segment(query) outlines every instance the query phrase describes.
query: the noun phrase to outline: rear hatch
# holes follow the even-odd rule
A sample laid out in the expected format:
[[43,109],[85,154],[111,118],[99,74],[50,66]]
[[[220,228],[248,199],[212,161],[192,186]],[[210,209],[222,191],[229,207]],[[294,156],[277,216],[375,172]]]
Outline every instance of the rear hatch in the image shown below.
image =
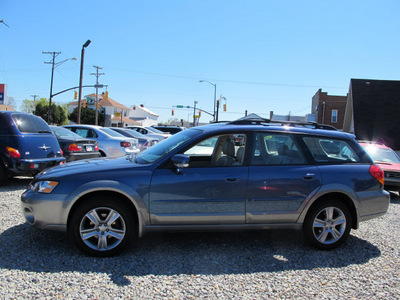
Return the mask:
[[20,153],[22,159],[37,159],[44,158],[48,159],[62,156],[58,142],[56,138],[45,121],[38,117],[33,115],[21,114],[16,113],[11,116],[20,134],[16,133],[17,139],[17,143],[16,147]]

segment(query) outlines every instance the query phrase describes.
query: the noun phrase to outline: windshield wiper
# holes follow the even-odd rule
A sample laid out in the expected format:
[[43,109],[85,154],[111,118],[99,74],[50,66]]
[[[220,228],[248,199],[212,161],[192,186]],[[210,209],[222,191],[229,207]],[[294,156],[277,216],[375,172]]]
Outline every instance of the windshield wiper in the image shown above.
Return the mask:
[[53,133],[51,131],[45,130],[39,130],[38,133]]

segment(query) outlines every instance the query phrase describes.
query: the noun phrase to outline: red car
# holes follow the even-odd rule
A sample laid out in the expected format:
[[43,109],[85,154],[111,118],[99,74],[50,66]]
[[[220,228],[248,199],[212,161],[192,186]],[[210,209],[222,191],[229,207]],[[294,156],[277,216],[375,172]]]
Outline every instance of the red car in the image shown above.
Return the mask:
[[383,144],[371,142],[359,142],[360,144],[366,151],[371,157],[376,164],[379,165],[384,172],[385,177],[384,182],[385,189],[389,190],[400,191],[400,159],[396,152],[389,147]]

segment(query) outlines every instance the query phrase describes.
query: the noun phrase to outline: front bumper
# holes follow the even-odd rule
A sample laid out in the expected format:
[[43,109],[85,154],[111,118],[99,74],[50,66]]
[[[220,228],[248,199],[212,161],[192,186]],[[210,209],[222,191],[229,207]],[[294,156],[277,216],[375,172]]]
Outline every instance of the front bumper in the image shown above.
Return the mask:
[[385,188],[400,190],[400,172],[386,171],[384,169],[384,182]]
[[35,193],[28,189],[21,196],[21,204],[22,212],[28,224],[36,228],[61,231],[67,231],[67,211],[68,209],[65,204],[68,195],[64,194],[51,194]]

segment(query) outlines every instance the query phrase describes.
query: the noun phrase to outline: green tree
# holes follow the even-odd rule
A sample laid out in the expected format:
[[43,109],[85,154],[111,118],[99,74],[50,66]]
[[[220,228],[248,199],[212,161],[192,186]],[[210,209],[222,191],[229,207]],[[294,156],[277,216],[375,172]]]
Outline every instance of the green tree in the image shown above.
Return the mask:
[[7,97],[6,101],[5,102],[6,105],[10,106],[15,110],[17,110],[17,105],[15,99],[12,97]]
[[[94,125],[95,123],[95,110],[90,108],[83,108],[82,106],[81,110],[81,114],[80,123],[83,124]],[[69,120],[73,121],[73,122],[77,123],[78,110],[77,106],[70,115],[69,113]],[[100,113],[98,115],[98,124],[104,124],[104,114]]]
[[[52,124],[63,125],[67,123],[67,112],[64,106],[57,105],[53,102],[51,106],[51,115],[50,122],[48,123]],[[41,98],[38,104],[36,105],[35,114],[36,115],[42,117],[46,122],[48,119],[48,113],[49,105],[46,99],[45,98]]]
[[33,113],[34,111],[34,109],[33,100],[30,100],[26,99],[24,100],[23,100],[21,105],[20,106],[20,111],[28,113]]

